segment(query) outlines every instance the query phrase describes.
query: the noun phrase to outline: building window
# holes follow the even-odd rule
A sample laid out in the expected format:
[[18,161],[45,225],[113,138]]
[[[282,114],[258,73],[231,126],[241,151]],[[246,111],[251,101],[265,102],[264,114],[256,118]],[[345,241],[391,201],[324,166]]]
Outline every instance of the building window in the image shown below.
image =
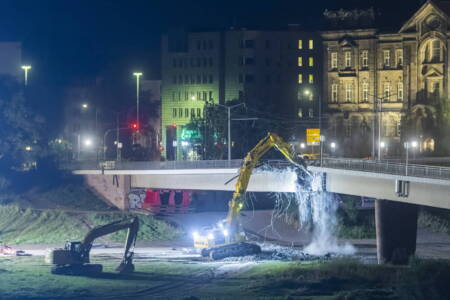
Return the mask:
[[369,99],[369,86],[368,82],[364,81],[362,85],[362,102],[367,103]]
[[265,47],[266,49],[270,49],[270,40],[266,40],[265,43]]
[[433,40],[432,43],[431,61],[432,62],[437,62],[441,61],[441,48],[440,41],[438,40]]
[[239,75],[238,79],[239,83],[243,83],[243,74],[239,74]]
[[302,57],[298,57],[298,66],[301,67],[303,66],[303,58]]
[[388,101],[390,97],[391,93],[391,89],[390,82],[385,82],[383,86],[383,99],[384,101]]
[[197,108],[197,118],[200,118],[201,116],[201,109],[199,108]]
[[250,83],[254,82],[255,79],[253,74],[246,74],[245,77],[245,81],[246,83]]
[[313,67],[314,65],[314,58],[313,57],[309,57],[308,63],[309,65],[309,67]]
[[347,122],[345,126],[345,133],[346,137],[350,137],[351,136],[352,128],[351,123],[349,122]]
[[347,83],[346,86],[346,102],[352,102],[353,98],[353,84],[349,83]]
[[211,51],[214,47],[213,41],[211,40],[209,40],[209,48]]
[[189,109],[187,108],[185,108],[185,116],[186,118],[189,117]]
[[368,66],[368,50],[363,50],[361,54],[361,63],[363,68],[367,68]]
[[338,99],[338,84],[332,84],[331,97],[331,102],[336,103]]
[[195,118],[195,108],[191,108],[191,118]]
[[403,66],[403,49],[397,49],[396,52],[396,63],[397,67],[399,67]]
[[303,49],[303,41],[302,40],[298,40],[298,49]]
[[172,117],[175,118],[177,117],[177,109],[175,108],[173,108]]
[[309,74],[308,81],[311,85],[312,84],[314,83],[314,75],[313,74]]
[[178,110],[178,114],[181,119],[183,116],[183,108],[179,108]]
[[312,108],[309,108],[308,113],[309,117],[312,118],[314,117],[313,110]]
[[336,52],[332,52],[331,55],[331,69],[337,69],[338,67],[338,53]]
[[397,91],[397,95],[398,101],[402,101],[404,96],[403,82],[399,82],[398,84]]
[[314,49],[314,41],[313,40],[309,40],[308,47],[310,50]]
[[396,136],[401,136],[401,123],[399,120],[396,125]]
[[351,51],[346,51],[345,54],[345,67],[347,68],[351,68],[352,64],[352,55]]
[[209,100],[212,101],[213,99],[213,92],[211,91],[209,91]]
[[213,65],[213,58],[211,57],[209,57],[209,66],[212,67]]
[[384,65],[385,67],[389,67],[390,65],[390,50],[384,50],[383,53],[383,59]]
[[301,73],[299,74],[298,75],[298,83],[301,84],[303,83],[303,77]]
[[241,48],[254,48],[255,44],[255,41],[253,40],[242,40],[241,43]]
[[207,91],[203,91],[202,95],[203,94],[202,100],[207,101]]
[[208,81],[211,85],[213,82],[213,75],[209,75],[208,80]]

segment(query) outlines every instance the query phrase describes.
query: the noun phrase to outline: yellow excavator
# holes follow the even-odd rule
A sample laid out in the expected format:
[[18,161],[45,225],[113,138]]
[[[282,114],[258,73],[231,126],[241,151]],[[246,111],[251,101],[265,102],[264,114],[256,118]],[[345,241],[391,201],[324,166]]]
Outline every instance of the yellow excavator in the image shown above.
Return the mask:
[[226,257],[252,255],[261,252],[259,245],[245,242],[245,234],[241,228],[239,220],[239,214],[244,205],[246,196],[246,192],[252,172],[258,165],[258,163],[262,156],[272,148],[275,148],[285,156],[287,160],[296,166],[299,182],[307,180],[308,174],[304,160],[293,152],[289,144],[284,141],[281,137],[274,133],[268,133],[266,137],[259,141],[257,145],[246,155],[240,168],[238,177],[232,199],[229,202],[229,208],[227,218],[211,228],[206,228],[199,232],[196,231],[192,233],[194,241],[194,247],[201,250],[202,256],[209,257],[214,260],[221,259]]
[[122,260],[120,264],[116,269],[119,273],[130,273],[134,271],[133,258],[134,252],[133,252],[139,228],[139,219],[135,217],[130,220],[120,220],[101,226],[95,227],[87,234],[82,242],[66,242],[64,249],[54,249],[45,258],[46,263],[52,264],[51,273],[61,275],[93,275],[101,273],[103,268],[101,264],[90,264],[90,251],[93,245],[94,240],[102,236],[124,229],[128,229],[127,237]]

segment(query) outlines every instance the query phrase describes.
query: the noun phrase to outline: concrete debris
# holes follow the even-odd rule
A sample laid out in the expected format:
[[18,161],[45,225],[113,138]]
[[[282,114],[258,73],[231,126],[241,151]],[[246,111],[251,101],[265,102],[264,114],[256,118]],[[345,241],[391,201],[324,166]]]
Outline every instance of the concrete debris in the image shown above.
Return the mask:
[[266,244],[260,244],[262,251],[260,254],[248,256],[236,257],[229,257],[222,260],[232,262],[237,261],[242,262],[259,261],[268,260],[291,261],[303,261],[322,260],[326,260],[340,256],[332,253],[328,253],[324,255],[312,255],[305,252],[298,248],[290,247],[285,247],[276,245]]
[[1,245],[0,248],[0,255],[5,256],[31,256],[31,254],[28,254],[21,250],[16,250],[9,246],[5,245]]

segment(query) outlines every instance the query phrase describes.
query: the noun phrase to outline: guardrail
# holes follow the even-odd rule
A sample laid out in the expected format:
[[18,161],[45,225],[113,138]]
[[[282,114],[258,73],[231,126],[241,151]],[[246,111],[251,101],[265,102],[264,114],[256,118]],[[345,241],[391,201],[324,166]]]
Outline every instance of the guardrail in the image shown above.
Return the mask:
[[206,169],[229,168],[237,168],[242,164],[242,160],[239,159],[235,160],[209,160],[187,161],[150,161],[146,162],[140,161],[124,161],[120,162],[114,161],[103,161],[99,162],[93,161],[84,161],[61,164],[60,167],[67,170],[136,170],[149,170],[172,169]]
[[322,163],[322,167],[338,169],[342,169],[360,171],[389,174],[396,175],[419,177],[450,180],[450,168],[446,167],[430,166],[426,165],[408,164],[399,163],[387,161],[361,160],[349,159],[325,158]]
[[[354,159],[337,158],[323,158],[321,167],[369,172],[397,175],[441,179],[450,180],[450,168],[446,167],[412,164],[407,164],[389,161],[381,161]],[[240,167],[242,159],[229,160],[209,160],[187,161],[166,161],[138,162],[128,161],[124,162],[108,161],[99,162],[91,161],[74,162],[61,165],[61,169],[72,170],[144,170],[207,169],[222,169],[231,168],[236,169]],[[267,160],[263,161],[264,165],[281,168],[292,165],[284,160]],[[309,160],[308,164],[314,166],[320,167],[320,160]]]

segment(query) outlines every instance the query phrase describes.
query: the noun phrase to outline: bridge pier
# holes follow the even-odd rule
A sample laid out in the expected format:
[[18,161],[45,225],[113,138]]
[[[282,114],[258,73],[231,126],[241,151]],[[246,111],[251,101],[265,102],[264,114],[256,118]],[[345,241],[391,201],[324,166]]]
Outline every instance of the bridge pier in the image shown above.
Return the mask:
[[399,202],[386,200],[376,200],[375,205],[375,221],[376,225],[377,253],[378,263],[407,264],[410,257],[415,254],[416,248],[418,206],[413,204]]

